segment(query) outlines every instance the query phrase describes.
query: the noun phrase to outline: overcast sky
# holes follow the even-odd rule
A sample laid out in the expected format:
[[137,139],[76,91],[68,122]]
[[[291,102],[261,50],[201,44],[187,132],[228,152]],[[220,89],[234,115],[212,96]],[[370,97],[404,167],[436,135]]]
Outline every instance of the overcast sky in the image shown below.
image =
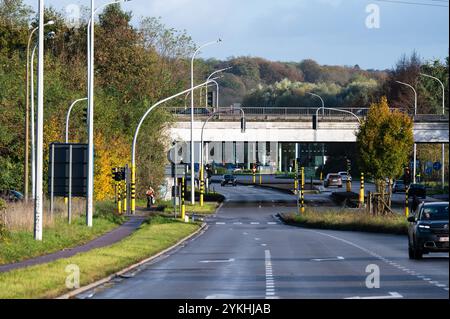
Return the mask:
[[[141,16],[160,16],[166,25],[178,29],[187,31],[198,45],[221,37],[224,42],[220,45],[210,47],[204,50],[202,57],[212,57],[223,59],[232,56],[251,55],[278,61],[299,61],[306,58],[312,58],[322,64],[345,65],[353,65],[358,64],[362,67],[380,69],[391,68],[403,53],[411,53],[414,49],[425,59],[438,58],[442,59],[448,55],[449,45],[449,9],[438,5],[448,6],[448,0],[389,0],[385,1],[371,0],[224,0],[220,1],[206,0],[134,0],[123,5],[124,10],[133,12],[135,25]],[[368,16],[366,9],[369,4],[376,4],[380,10],[379,28],[368,28],[365,23]],[[46,6],[52,6],[61,11],[70,4],[90,6],[90,0],[45,0]],[[37,7],[38,0],[24,0],[28,4]],[[102,0],[96,0],[96,6],[109,2]],[[405,3],[422,3],[427,5],[414,5]]]

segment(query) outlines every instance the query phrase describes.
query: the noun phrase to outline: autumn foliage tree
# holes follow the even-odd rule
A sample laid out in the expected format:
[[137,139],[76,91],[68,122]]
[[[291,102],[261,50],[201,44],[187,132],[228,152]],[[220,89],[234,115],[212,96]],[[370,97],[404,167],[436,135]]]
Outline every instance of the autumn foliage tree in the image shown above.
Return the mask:
[[397,110],[390,110],[388,103],[387,98],[383,97],[379,103],[375,103],[371,105],[367,118],[362,124],[357,135],[357,146],[360,158],[360,163],[362,170],[375,180],[376,188],[385,204],[379,206],[378,213],[383,213],[389,210],[391,191],[387,192],[388,198],[384,200],[386,193],[386,180],[391,181],[401,176],[404,169],[408,164],[412,147],[414,142],[413,137],[413,123],[411,118],[407,115]]

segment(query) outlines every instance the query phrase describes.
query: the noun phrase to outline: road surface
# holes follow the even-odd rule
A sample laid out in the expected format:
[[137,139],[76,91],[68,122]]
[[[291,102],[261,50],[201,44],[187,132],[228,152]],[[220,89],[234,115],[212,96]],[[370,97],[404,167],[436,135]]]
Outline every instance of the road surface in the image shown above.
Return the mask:
[[[407,239],[403,236],[320,230],[309,230],[285,225],[272,216],[277,213],[295,210],[295,197],[267,189],[241,186],[223,188],[215,187],[228,198],[217,215],[208,219],[208,229],[201,235],[123,278],[118,279],[92,291],[82,294],[79,298],[197,299],[228,298],[232,299],[249,298],[261,299],[281,298],[298,299],[319,298],[386,298],[391,299],[414,298],[448,298],[449,272],[448,254],[438,254],[427,256],[421,261],[410,261],[407,254]],[[376,280],[367,277],[379,270],[380,288],[368,288],[366,281],[371,285],[376,284]]]

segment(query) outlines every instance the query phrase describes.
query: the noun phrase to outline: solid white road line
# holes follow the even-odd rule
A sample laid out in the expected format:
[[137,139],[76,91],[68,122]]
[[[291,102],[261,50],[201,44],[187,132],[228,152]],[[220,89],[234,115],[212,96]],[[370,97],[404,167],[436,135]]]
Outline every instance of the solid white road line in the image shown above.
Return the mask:
[[231,259],[221,260],[208,260],[198,261],[201,263],[228,263],[233,262],[236,260],[233,258],[229,258]]
[[383,296],[375,296],[361,297],[359,296],[347,298],[345,299],[398,299],[403,298],[403,296],[396,292],[390,292],[389,295]]
[[337,261],[344,260],[345,258],[341,256],[337,256],[336,258],[332,258],[316,259],[312,259],[312,261],[320,262],[325,261]]

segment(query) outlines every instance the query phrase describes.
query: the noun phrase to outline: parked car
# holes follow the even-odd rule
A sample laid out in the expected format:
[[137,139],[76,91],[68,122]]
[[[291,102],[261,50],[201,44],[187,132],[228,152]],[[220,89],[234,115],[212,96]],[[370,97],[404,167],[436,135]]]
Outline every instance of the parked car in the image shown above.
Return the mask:
[[342,179],[342,182],[347,182],[348,179],[351,183],[352,180],[352,177],[349,175],[348,174],[346,171],[342,171],[337,173],[339,174],[337,175],[340,175]]
[[340,188],[343,186],[342,179],[341,175],[335,173],[331,173],[327,175],[325,180],[324,181],[324,186],[327,187],[336,186]]
[[449,252],[449,233],[448,229],[449,219],[449,215],[448,210],[449,202],[431,202],[429,203],[423,203],[419,205],[413,216],[408,217],[409,226],[408,227],[408,243],[409,259],[421,259],[423,255],[432,252]]
[[411,198],[415,196],[419,198],[421,198],[425,199],[427,195],[426,194],[426,188],[424,185],[420,184],[411,184],[408,190],[408,196]]
[[224,175],[221,182],[221,186],[224,186],[230,184],[233,186],[235,186],[237,185],[237,181],[235,176],[229,174],[225,174],[227,175]]
[[393,193],[404,192],[406,192],[406,186],[403,180],[398,180],[394,182],[393,189],[392,188]]
[[24,195],[20,192],[15,190],[7,190],[5,191],[0,191],[0,198],[1,198],[9,202],[16,202],[21,201],[24,199]]

